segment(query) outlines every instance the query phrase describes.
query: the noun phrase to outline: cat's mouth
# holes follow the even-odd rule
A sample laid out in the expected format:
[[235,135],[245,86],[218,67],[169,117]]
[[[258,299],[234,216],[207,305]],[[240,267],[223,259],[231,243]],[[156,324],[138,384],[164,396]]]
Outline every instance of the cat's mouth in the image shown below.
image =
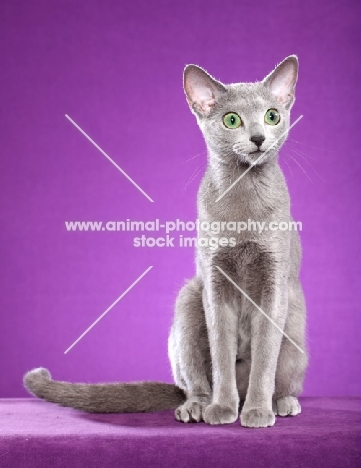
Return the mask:
[[264,150],[257,150],[252,152],[248,153],[251,155],[259,156],[264,153]]

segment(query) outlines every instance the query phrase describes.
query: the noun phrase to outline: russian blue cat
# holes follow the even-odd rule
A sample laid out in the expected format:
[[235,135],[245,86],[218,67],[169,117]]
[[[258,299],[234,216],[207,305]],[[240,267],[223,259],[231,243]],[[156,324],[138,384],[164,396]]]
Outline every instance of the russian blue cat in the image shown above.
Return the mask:
[[[169,338],[169,356],[176,385],[154,382],[98,384],[76,384],[51,380],[47,369],[35,369],[24,376],[25,385],[31,393],[48,401],[90,412],[144,412],[175,408],[176,419],[183,422],[205,422],[211,424],[234,423],[240,415],[241,425],[248,427],[266,427],[275,424],[275,416],[297,415],[302,411],[297,397],[302,390],[307,363],[305,340],[305,303],[299,277],[301,251],[298,232],[290,230],[245,230],[238,233],[225,231],[221,235],[227,240],[215,249],[203,244],[196,248],[196,275],[181,289],[176,302],[174,319]],[[292,221],[288,189],[278,162],[278,152],[287,137],[298,72],[298,58],[290,55],[260,82],[225,85],[196,65],[188,65],[184,72],[184,88],[187,100],[202,133],[207,147],[208,165],[198,192],[198,217],[201,223],[226,222],[250,219],[268,224]],[[197,236],[204,238],[213,234],[200,228]],[[226,241],[231,237],[236,239],[235,245]]]

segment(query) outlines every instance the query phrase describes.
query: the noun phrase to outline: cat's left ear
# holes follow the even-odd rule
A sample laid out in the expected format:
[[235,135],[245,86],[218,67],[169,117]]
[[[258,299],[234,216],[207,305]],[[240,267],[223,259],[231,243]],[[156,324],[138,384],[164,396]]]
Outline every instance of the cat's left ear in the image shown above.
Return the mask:
[[296,55],[291,55],[281,62],[263,81],[263,82],[280,103],[284,105],[286,109],[290,109],[294,103],[295,97],[295,89],[298,73],[298,59]]
[[226,90],[223,84],[215,79],[199,66],[195,65],[187,65],[184,71],[184,89],[188,103],[192,111],[197,115],[203,117],[208,115],[216,104],[221,95],[225,93]]

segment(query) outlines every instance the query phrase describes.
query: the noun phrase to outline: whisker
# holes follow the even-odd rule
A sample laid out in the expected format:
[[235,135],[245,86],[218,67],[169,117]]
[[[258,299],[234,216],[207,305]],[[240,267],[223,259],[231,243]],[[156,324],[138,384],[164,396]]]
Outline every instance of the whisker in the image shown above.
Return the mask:
[[321,151],[330,152],[335,152],[335,150],[331,150],[327,148],[321,148],[307,144],[308,143],[301,142],[289,137],[288,137],[285,143],[289,142],[293,142],[298,144],[307,146],[314,149]]
[[293,179],[293,173],[289,164],[288,163],[287,158],[286,160],[286,155],[283,156],[285,156],[283,160],[287,166],[291,174],[291,175]]
[[313,185],[315,185],[313,181],[309,176],[301,164],[291,155],[289,155],[292,160],[298,165],[307,177]]
[[[302,151],[300,150],[302,149],[297,148],[297,150],[288,146],[287,145],[287,149],[293,150],[294,151],[298,151],[298,152],[303,154],[306,157],[314,161],[316,161],[316,158],[313,157],[307,153],[306,153]],[[291,143],[290,141],[289,143]]]
[[313,166],[307,159],[308,158],[305,158],[303,154],[299,153],[295,150],[291,148],[287,148],[292,151],[297,155],[301,157],[311,168],[324,183],[326,181],[323,178]]
[[180,163],[179,164],[179,165],[184,164],[202,155],[206,154],[206,152],[201,152],[203,153],[200,153]]
[[207,165],[201,165],[203,166],[198,166],[196,170],[194,171],[186,184],[184,188],[185,191],[187,188],[199,174],[206,166]]

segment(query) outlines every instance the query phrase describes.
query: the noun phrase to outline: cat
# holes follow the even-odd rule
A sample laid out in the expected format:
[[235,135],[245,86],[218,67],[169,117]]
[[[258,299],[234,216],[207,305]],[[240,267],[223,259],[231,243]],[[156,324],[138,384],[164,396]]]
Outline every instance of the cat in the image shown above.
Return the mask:
[[[301,249],[297,231],[265,230],[261,232],[252,230],[239,232],[221,232],[226,241],[231,236],[236,238],[236,245],[219,245],[216,249],[198,245],[196,252],[196,276],[183,286],[176,301],[174,321],[169,336],[168,349],[175,385],[157,382],[96,384],[76,384],[52,380],[48,371],[42,367],[25,374],[24,384],[31,393],[48,401],[90,412],[145,412],[174,409],[176,419],[184,423],[204,421],[209,424],[231,424],[240,417],[241,425],[247,427],[266,427],[275,425],[275,416],[294,416],[302,412],[298,397],[302,390],[308,359],[305,340],[305,303],[299,276]],[[184,89],[187,101],[204,137],[208,152],[208,165],[198,192],[199,239],[212,235],[201,222],[247,220],[270,222],[291,221],[289,192],[278,162],[278,152],[287,137],[298,74],[298,58],[293,54],[284,60],[260,82],[224,85],[197,65],[187,65],[184,71]]]

